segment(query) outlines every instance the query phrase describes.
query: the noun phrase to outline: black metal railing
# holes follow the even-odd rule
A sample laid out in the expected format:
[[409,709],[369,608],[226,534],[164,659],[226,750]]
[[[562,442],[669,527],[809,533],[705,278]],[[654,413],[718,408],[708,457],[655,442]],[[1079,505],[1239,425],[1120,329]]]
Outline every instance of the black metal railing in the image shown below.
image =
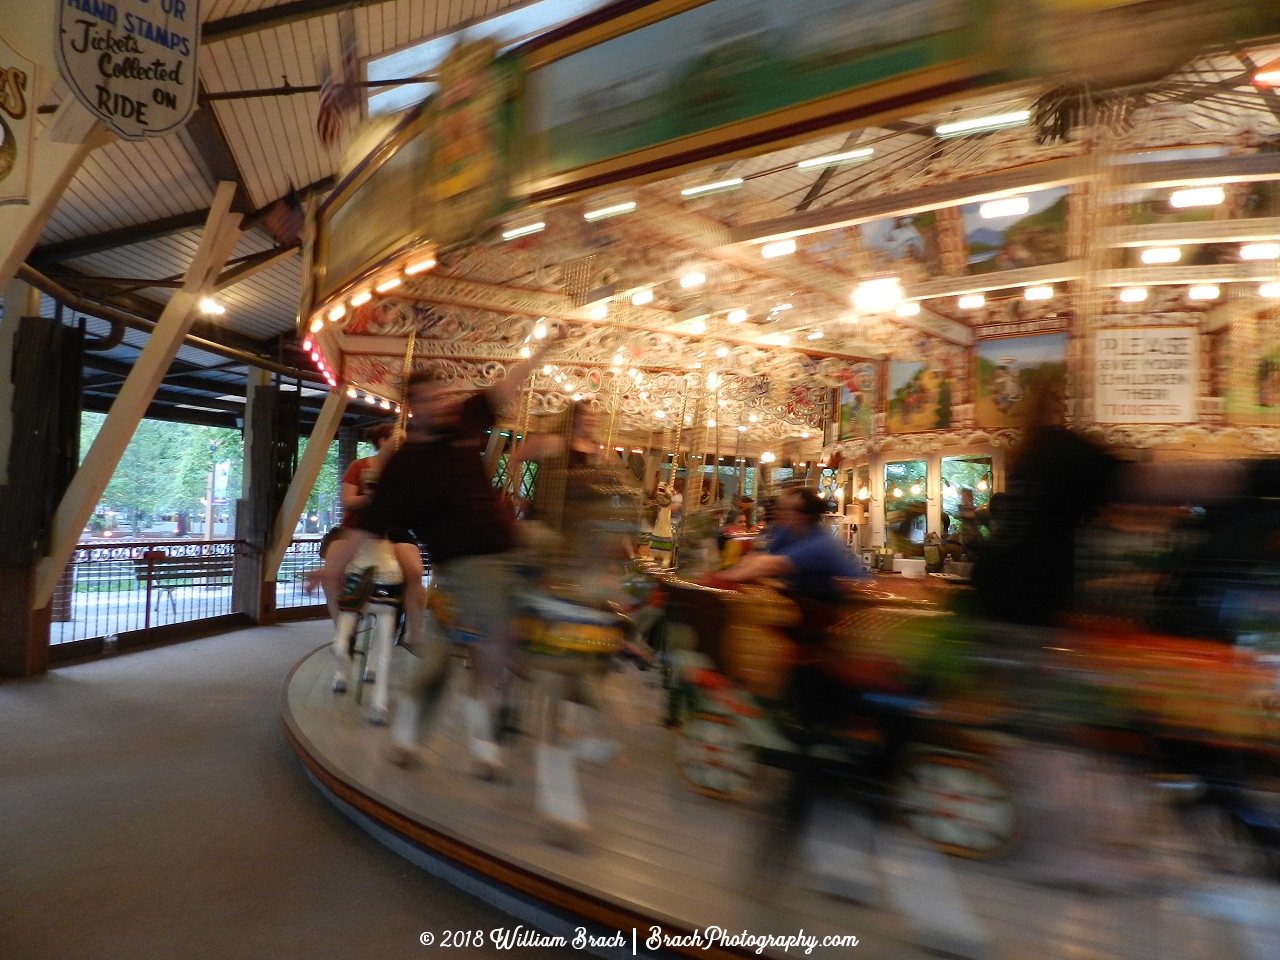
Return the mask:
[[[82,640],[109,639],[125,634],[148,634],[156,628],[226,616],[234,611],[232,591],[237,540],[217,539],[209,541],[183,540],[122,541],[118,543],[85,543],[78,547],[55,591],[51,612],[50,641],[52,645]],[[294,539],[286,551],[277,582],[277,608],[323,605],[323,597],[302,592],[306,571],[319,564],[319,536]]]
[[226,615],[232,612],[232,580],[236,542],[226,539],[206,541],[130,541],[113,544],[82,544],[76,551],[55,591],[52,607],[51,644],[95,638],[106,638],[167,625]]
[[318,537],[295,538],[286,550],[277,576],[276,595],[276,609],[324,605],[324,596],[319,592],[309,595],[304,592],[306,573],[321,565],[320,546],[322,538]]

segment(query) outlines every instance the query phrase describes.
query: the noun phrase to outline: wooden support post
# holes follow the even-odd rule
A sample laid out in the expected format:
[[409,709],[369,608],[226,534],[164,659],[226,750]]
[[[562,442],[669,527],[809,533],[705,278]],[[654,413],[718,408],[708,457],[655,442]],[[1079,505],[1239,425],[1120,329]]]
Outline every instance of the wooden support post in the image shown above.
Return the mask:
[[263,569],[263,584],[274,584],[286,551],[292,540],[295,527],[322,467],[330,445],[335,438],[348,402],[345,388],[330,390],[317,419],[274,525],[272,539],[266,553]]
[[274,428],[278,392],[272,385],[270,372],[250,367],[247,374],[243,430],[242,498],[237,502],[235,537],[236,541],[232,593],[232,609],[259,624],[270,618],[274,610],[274,594],[268,596],[263,589],[263,558],[271,533],[270,525],[275,511],[273,458]]
[[236,185],[226,181],[219,183],[199,247],[187,271],[182,287],[173,293],[147,343],[118,394],[105,421],[60,504],[53,522],[49,555],[38,564],[33,602],[35,610],[47,605],[83,530],[137,427],[192,324],[199,300],[207,295],[240,236],[241,214],[229,211]]

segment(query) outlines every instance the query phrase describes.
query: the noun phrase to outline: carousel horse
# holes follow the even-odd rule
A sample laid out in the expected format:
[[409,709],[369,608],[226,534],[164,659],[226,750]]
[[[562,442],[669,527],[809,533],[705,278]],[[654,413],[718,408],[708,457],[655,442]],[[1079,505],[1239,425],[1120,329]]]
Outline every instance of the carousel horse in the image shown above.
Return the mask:
[[674,539],[672,525],[672,514],[673,494],[669,484],[658,484],[656,498],[658,509],[649,542],[649,555],[658,562],[662,568],[669,568],[672,564],[672,557],[674,550]]
[[[539,554],[541,569],[522,597],[517,625],[521,671],[531,680],[531,705],[538,741],[536,747],[536,792],[538,811],[558,841],[568,841],[590,828],[576,773],[576,761],[607,762],[617,751],[617,744],[601,735],[607,721],[593,695],[592,684],[605,674],[626,641],[623,619],[609,605],[620,597],[622,572],[627,557],[622,545],[638,531],[640,492],[616,458],[592,453],[570,465],[572,441],[590,437],[594,416],[589,409],[575,408],[559,424],[563,446],[540,466],[535,494],[538,513],[556,543]],[[569,703],[579,708],[578,736],[570,739],[565,721]],[[666,531],[670,530],[670,497],[666,499]]]
[[[342,693],[368,676],[367,664],[374,662],[374,692],[367,720],[376,725],[387,724],[390,712],[389,688],[391,655],[394,644],[403,590],[404,578],[390,541],[374,540],[363,544],[347,568],[343,594],[337,601],[339,612],[332,649],[339,662],[332,685],[334,693]],[[363,647],[358,643],[362,633],[358,628],[362,617],[371,617],[372,630],[363,631],[369,638]],[[363,661],[359,673],[356,668],[357,658]]]

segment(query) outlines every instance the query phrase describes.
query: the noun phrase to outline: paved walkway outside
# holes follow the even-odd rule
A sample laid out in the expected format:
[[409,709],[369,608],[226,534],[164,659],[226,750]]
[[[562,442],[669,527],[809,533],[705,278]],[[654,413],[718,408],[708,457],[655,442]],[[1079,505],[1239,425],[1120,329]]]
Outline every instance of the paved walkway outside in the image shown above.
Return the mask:
[[[39,680],[0,683],[0,958],[7,960],[250,960],[427,959],[441,950],[420,946],[420,932],[509,926],[507,917],[404,862],[352,825],[314,789],[280,733],[279,698],[282,681],[292,665],[326,638],[323,624],[309,623],[245,631],[63,668]],[[553,960],[579,955],[570,951],[532,949],[501,954]],[[493,950],[448,950],[448,959],[496,955]]]

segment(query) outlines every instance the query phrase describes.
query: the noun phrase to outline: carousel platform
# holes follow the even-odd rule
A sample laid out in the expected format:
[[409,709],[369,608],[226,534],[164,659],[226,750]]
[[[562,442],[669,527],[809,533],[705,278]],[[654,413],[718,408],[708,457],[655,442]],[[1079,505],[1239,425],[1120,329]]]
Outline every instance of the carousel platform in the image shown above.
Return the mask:
[[[1280,915],[1275,887],[1205,874],[1184,858],[1153,873],[1151,858],[1123,854],[1085,868],[1071,855],[1074,880],[1067,884],[1027,882],[1028,871],[1045,863],[975,863],[946,858],[849,803],[818,804],[803,827],[791,826],[782,815],[790,774],[765,768],[747,801],[730,803],[693,793],[674,766],[674,732],[660,725],[664,696],[655,674],[633,670],[609,675],[601,690],[623,753],[607,765],[577,765],[592,829],[569,848],[551,843],[535,811],[534,742],[527,735],[508,740],[509,777],[493,783],[472,778],[463,736],[457,670],[419,766],[405,770],[388,762],[389,733],[364,721],[367,704],[330,690],[336,660],[325,645],[298,663],[285,683],[282,706],[285,734],[317,785],[341,810],[398,854],[508,912],[517,924],[571,940],[578,925],[597,936],[622,934],[619,940],[591,951],[601,956],[756,956],[760,941],[705,946],[709,927],[737,936],[818,937],[812,956],[1052,958],[1147,958],[1167,960],[1268,957],[1280,930],[1241,919],[1255,903],[1255,916]],[[645,947],[654,926],[673,939],[702,933],[702,942],[673,940],[656,952]],[[805,948],[766,945],[764,956],[804,956]],[[407,673],[408,654],[397,647],[397,678]],[[1082,868],[1097,873],[1093,884],[1080,881]],[[844,938],[842,945],[822,946],[827,937]]]

